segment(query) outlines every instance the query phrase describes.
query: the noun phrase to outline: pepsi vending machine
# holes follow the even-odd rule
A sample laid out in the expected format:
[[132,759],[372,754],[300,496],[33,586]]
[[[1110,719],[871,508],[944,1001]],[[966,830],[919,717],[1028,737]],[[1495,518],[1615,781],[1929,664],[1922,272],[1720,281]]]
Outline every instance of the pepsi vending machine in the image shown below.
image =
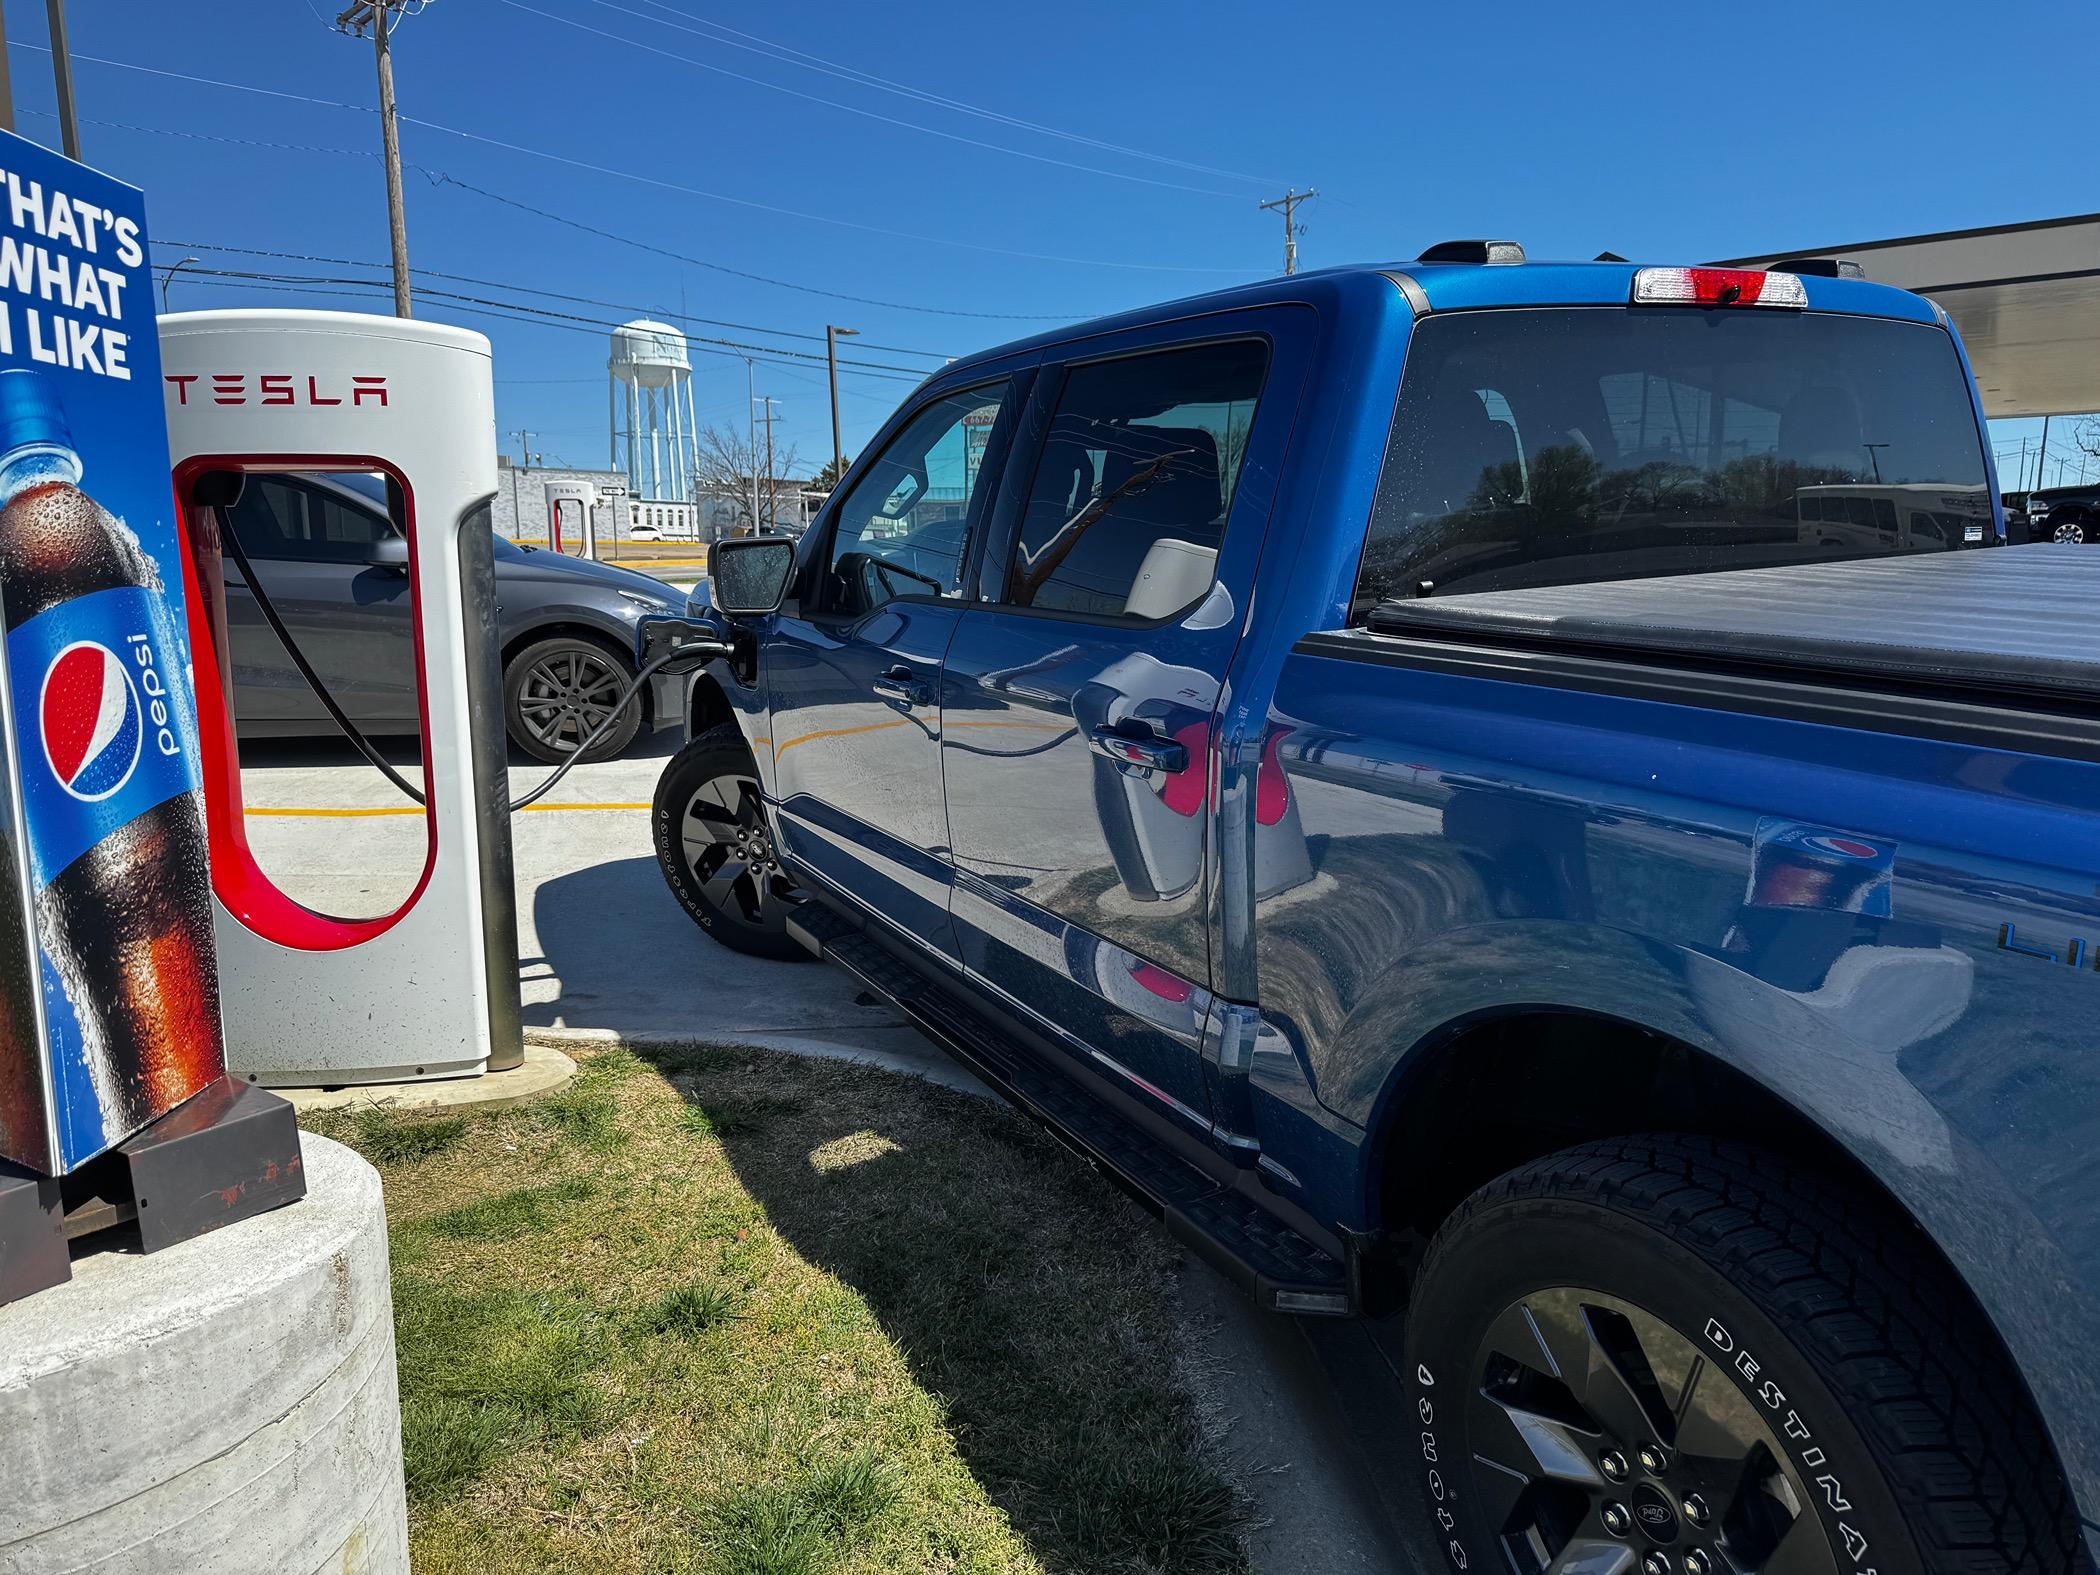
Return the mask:
[[[138,1218],[147,1247],[164,1244],[131,1190],[140,1161],[224,1166],[228,1156],[199,1133],[268,1108],[226,1081],[195,705],[183,621],[183,576],[169,475],[142,193],[15,136],[0,133],[0,706],[0,1162],[0,1300],[35,1278],[64,1277],[64,1214],[106,1223]],[[211,1224],[283,1200],[298,1157],[288,1109],[273,1122],[276,1176],[195,1175],[238,1194]],[[56,1178],[85,1176],[99,1157],[128,1147],[124,1162],[69,1189]],[[163,1202],[168,1228],[180,1228],[172,1194]],[[179,1130],[160,1123],[188,1106]]]

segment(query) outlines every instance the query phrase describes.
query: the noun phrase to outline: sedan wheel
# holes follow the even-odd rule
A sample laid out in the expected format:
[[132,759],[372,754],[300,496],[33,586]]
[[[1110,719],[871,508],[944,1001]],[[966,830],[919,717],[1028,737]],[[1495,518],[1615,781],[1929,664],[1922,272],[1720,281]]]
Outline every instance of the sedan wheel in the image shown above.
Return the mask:
[[552,762],[566,761],[602,725],[606,729],[582,758],[598,761],[616,756],[632,741],[641,723],[641,699],[639,695],[616,715],[616,705],[632,677],[632,669],[610,651],[584,639],[558,638],[535,643],[514,657],[506,670],[505,691],[508,728],[516,744],[539,759]]

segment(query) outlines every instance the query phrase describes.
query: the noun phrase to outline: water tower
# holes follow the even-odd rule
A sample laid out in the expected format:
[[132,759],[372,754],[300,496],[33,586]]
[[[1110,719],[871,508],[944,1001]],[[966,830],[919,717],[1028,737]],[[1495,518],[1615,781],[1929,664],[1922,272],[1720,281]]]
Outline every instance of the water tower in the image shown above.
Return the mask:
[[692,499],[696,435],[690,364],[684,335],[667,324],[645,319],[630,322],[612,331],[609,363],[610,468],[626,471],[631,492],[639,499],[686,502]]

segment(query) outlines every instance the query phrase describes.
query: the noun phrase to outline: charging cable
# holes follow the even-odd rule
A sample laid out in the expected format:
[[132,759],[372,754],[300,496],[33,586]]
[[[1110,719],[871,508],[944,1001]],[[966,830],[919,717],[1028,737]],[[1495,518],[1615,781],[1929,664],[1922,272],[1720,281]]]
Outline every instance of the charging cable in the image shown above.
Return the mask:
[[[268,625],[328,714],[360,754],[414,803],[424,805],[425,795],[400,775],[345,713],[307,659],[279,615],[224,512],[220,510],[221,541],[238,566]],[[692,651],[673,648],[649,662],[638,671],[609,710],[562,764],[535,788],[507,806],[515,813],[549,793],[620,718],[652,675],[675,659],[692,659]]]
[[546,794],[580,761],[582,757],[615,722],[639,693],[644,683],[658,670],[689,653],[674,650],[657,657],[640,669],[607,713],[562,764],[534,789],[509,804],[512,812],[524,809]]
[[425,796],[390,765],[357,726],[349,719],[302,652],[273,605],[223,508],[218,511],[221,543],[234,559],[267,624],[332,719],[364,758],[417,805],[425,804]]

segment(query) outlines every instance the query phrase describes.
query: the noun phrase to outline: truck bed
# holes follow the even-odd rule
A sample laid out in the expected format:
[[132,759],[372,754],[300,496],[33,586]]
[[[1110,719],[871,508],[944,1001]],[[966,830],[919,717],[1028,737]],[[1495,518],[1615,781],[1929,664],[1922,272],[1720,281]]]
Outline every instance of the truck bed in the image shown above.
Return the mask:
[[1373,633],[1491,644],[1541,645],[1592,656],[1665,657],[1677,662],[1832,676],[1853,684],[1867,678],[1936,690],[1997,692],[2063,708],[2100,707],[2100,548],[2041,544],[2025,546],[1385,602],[1369,615]]

